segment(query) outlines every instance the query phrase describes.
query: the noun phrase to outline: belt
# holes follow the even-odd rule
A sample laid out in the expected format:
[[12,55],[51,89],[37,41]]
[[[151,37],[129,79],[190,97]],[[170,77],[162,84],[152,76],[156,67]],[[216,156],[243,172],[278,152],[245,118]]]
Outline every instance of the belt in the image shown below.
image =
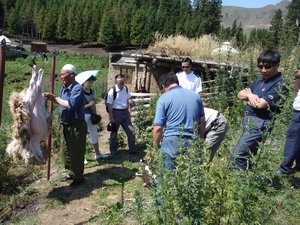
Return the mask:
[[214,121],[211,122],[211,127],[215,127],[214,126],[218,125],[219,117],[220,117],[220,113],[219,111]]
[[258,115],[256,113],[248,111],[245,111],[244,115],[245,113],[245,116],[253,116],[263,120],[271,120],[271,117],[266,117]]
[[118,111],[124,111],[128,109],[129,108],[121,109],[117,109],[113,108],[113,110]]

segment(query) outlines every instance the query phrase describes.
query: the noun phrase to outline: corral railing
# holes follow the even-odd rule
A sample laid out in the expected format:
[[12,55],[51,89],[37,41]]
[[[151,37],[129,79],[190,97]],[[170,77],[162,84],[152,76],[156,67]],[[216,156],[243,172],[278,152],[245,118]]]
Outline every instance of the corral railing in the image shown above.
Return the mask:
[[149,108],[150,106],[151,99],[157,95],[158,94],[152,93],[131,93],[132,99],[131,97],[130,103],[130,107],[132,119],[133,123],[135,118],[138,114],[138,110],[141,110],[141,106],[142,107],[145,109]]

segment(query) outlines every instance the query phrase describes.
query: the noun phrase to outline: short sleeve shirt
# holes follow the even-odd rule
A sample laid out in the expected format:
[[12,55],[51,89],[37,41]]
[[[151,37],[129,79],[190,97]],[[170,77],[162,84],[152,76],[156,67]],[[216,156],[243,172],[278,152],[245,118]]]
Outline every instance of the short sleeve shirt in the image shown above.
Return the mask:
[[[92,101],[96,101],[96,98],[92,90],[91,88],[90,93],[84,91],[85,101],[85,105]],[[90,114],[94,113],[92,114],[96,113],[96,109],[95,104],[94,106],[86,108],[85,109],[85,114]]]
[[124,86],[122,90],[117,87],[119,86],[115,85],[116,89],[116,93],[117,93],[115,100],[113,98],[113,88],[110,89],[107,96],[107,103],[111,105],[113,109],[124,109],[128,108],[128,99],[130,99],[131,95],[130,91]]
[[197,76],[192,72],[188,74],[187,75],[184,71],[182,72],[176,74],[176,75],[178,79],[179,83],[180,86],[184,88],[195,92],[198,93],[202,91],[202,83],[201,78]]
[[279,111],[278,101],[279,101],[281,97],[280,93],[287,93],[287,88],[283,85],[285,85],[285,81],[282,76],[280,72],[276,76],[271,79],[266,80],[262,78],[259,78],[254,81],[250,87],[252,93],[257,95],[261,98],[262,98],[267,102],[269,107],[265,109],[258,109],[253,107],[249,105],[246,106],[246,111],[248,111],[250,115],[254,115],[260,118],[265,119],[271,119],[272,117],[272,113],[278,113]]
[[192,91],[183,88],[179,86],[171,88],[161,96],[157,102],[156,108],[156,112],[154,122],[154,126],[164,126],[165,128],[164,136],[178,136],[182,135],[187,136],[192,136],[194,133],[195,124],[199,122],[200,117],[204,117],[204,110],[202,102],[200,96],[196,93]]

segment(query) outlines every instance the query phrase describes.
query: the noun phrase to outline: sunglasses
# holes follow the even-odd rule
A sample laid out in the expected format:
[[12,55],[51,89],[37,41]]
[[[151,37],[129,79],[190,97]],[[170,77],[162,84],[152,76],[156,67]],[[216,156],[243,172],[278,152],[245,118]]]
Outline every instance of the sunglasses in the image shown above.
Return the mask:
[[191,66],[182,66],[182,68],[189,68]]
[[266,64],[262,65],[258,64],[257,67],[259,69],[263,69],[264,68],[268,70],[272,68],[274,65],[272,64]]

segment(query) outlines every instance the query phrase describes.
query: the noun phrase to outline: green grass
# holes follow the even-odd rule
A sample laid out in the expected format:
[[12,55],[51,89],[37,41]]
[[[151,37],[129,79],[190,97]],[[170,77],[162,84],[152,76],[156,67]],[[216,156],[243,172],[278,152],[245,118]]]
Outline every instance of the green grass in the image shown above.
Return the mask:
[[[62,211],[72,206],[73,202],[80,199],[91,202],[92,208],[86,211],[88,218],[87,222],[91,224],[163,224],[160,219],[166,217],[165,223],[173,224],[181,220],[187,224],[205,221],[205,224],[295,224],[300,224],[300,174],[278,177],[273,174],[283,157],[283,149],[291,108],[292,97],[286,102],[276,125],[264,144],[260,148],[258,156],[253,158],[255,165],[251,171],[244,173],[231,173],[228,169],[230,151],[241,133],[241,123],[243,116],[244,104],[234,99],[229,107],[227,92],[232,91],[234,96],[238,90],[232,90],[233,85],[226,90],[226,84],[218,95],[222,97],[213,99],[215,108],[219,109],[228,120],[229,126],[228,134],[219,151],[221,157],[216,157],[209,168],[206,164],[208,160],[208,151],[200,147],[193,150],[190,156],[180,158],[178,169],[167,182],[168,187],[165,191],[166,199],[166,208],[154,204],[155,198],[151,189],[142,188],[142,179],[134,176],[135,172],[143,169],[144,165],[137,160],[144,157],[144,152],[135,157],[130,155],[123,149],[126,142],[126,137],[123,133],[119,143],[122,148],[117,159],[103,159],[100,164],[93,160],[94,153],[92,147],[89,143],[87,157],[90,161],[86,168],[86,176],[88,180],[77,190],[71,191],[65,188],[69,183],[60,182],[63,169],[58,150],[62,147],[59,117],[55,120],[53,133],[55,150],[53,152],[53,169],[55,173],[49,183],[44,181],[32,188],[33,182],[40,179],[43,175],[41,167],[25,167],[20,160],[18,165],[10,162],[8,174],[5,180],[5,186],[9,192],[1,194],[0,211],[8,210],[13,207],[15,202],[30,204],[41,198],[45,200],[39,211],[21,215],[12,210],[14,224],[28,223],[31,219],[34,224],[39,224],[40,215],[45,215],[49,211],[58,209]],[[11,90],[20,90],[28,85],[30,71],[24,59],[19,59],[7,62],[7,71],[12,75],[6,77],[6,100]],[[58,54],[57,59],[57,69],[67,62],[78,66],[79,71],[98,68],[102,58],[80,55]],[[143,123],[137,124],[139,140],[143,151],[153,150],[151,135],[151,117],[148,124]],[[101,69],[101,74],[94,86],[98,93],[102,93],[106,84],[106,69]],[[5,121],[5,129],[9,130],[10,114],[8,110]],[[1,131],[0,136],[4,143],[10,137]],[[59,80],[56,84],[55,90],[57,93],[61,84]],[[7,145],[0,143],[2,153]],[[44,63],[47,67],[46,71],[50,71],[50,63]],[[154,105],[148,114],[153,116]],[[45,78],[49,79],[49,73],[45,72]],[[263,183],[270,179],[272,183]],[[251,74],[254,78],[258,74]],[[161,214],[157,215],[158,210]]]

